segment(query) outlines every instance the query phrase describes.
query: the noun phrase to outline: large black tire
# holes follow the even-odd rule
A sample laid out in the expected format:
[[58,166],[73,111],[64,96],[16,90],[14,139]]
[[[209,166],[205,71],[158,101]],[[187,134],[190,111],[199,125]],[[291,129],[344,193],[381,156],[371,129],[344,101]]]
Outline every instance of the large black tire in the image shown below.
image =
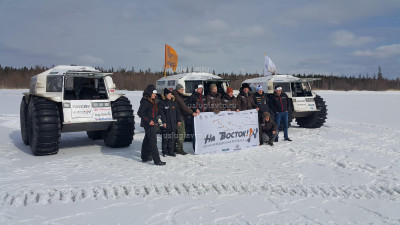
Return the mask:
[[103,139],[103,131],[86,131],[87,134],[90,139],[94,140],[98,140]]
[[61,134],[61,126],[59,110],[58,111],[57,103],[43,98],[37,97],[32,97],[32,98],[28,105],[27,124],[28,129],[27,133],[31,150],[34,155],[49,155],[58,153],[59,145]]
[[20,124],[21,136],[23,141],[25,145],[29,145],[28,130],[26,126],[27,124],[27,116],[28,106],[26,103],[25,98],[26,100],[25,95],[22,99],[20,106]]
[[318,95],[316,95],[315,100],[316,106],[320,111],[312,113],[307,117],[302,117],[296,118],[297,123],[300,127],[307,128],[320,128],[326,122],[327,116],[327,105],[326,105],[324,100]]
[[132,142],[135,128],[134,123],[135,125],[133,112],[131,103],[126,97],[122,96],[115,101],[111,103],[113,118],[115,120],[109,128],[103,132],[104,141],[107,146],[115,148],[125,147],[129,146]]

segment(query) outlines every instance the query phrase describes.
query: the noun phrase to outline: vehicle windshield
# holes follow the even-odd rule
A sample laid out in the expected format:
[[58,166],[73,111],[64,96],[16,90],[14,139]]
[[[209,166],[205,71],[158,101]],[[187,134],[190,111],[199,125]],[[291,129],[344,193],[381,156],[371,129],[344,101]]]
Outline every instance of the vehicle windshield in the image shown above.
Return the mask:
[[108,98],[104,80],[103,78],[87,78],[83,77],[65,76],[64,95],[64,100],[87,100],[104,99]]
[[291,91],[290,83],[274,83],[274,88],[277,86],[281,86],[284,92],[286,92],[290,93]]
[[293,97],[303,97],[312,96],[311,88],[309,83],[307,82],[294,82],[290,84],[293,91]]

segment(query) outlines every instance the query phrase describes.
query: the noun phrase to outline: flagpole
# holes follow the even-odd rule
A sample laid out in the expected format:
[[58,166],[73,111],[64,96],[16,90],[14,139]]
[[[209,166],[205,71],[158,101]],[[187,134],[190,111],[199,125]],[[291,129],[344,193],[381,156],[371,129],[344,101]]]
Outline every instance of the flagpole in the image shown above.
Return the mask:
[[266,76],[265,65],[265,60],[266,52],[264,52],[264,65],[263,72],[263,76]]
[[165,60],[164,69],[164,77],[166,77],[166,53],[167,55],[166,50],[166,43],[165,46],[165,52],[164,56]]

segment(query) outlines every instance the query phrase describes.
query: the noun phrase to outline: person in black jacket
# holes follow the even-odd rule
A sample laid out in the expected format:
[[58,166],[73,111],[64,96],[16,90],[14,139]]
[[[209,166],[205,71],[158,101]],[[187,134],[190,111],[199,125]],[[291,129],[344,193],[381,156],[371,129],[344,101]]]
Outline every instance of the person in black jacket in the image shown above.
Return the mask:
[[263,113],[268,112],[270,112],[269,99],[267,95],[268,94],[265,94],[261,85],[258,85],[256,88],[256,93],[252,95],[255,103],[258,107],[259,109],[258,114],[259,118],[259,122],[262,123],[263,121]]
[[221,111],[221,94],[217,92],[218,90],[216,85],[215,84],[211,84],[210,87],[210,91],[208,95],[206,97],[207,107],[207,111],[209,112],[213,112],[217,114]]
[[261,124],[260,122],[260,145],[264,144],[268,144],[272,146],[273,146],[273,142],[275,139],[277,135],[277,126],[272,120],[270,116],[270,113],[266,112],[264,112],[262,117],[263,119]]
[[167,155],[175,157],[175,143],[177,131],[177,127],[181,125],[181,116],[179,107],[171,91],[165,88],[162,96],[162,100],[159,101],[158,105],[159,113],[161,117],[162,125],[161,131],[162,129],[162,154],[164,158]]
[[[206,112],[207,110],[207,106],[206,97],[202,94],[203,90],[203,87],[200,83],[193,92],[189,100],[189,102],[194,112],[198,115],[202,112]],[[196,135],[194,132],[192,139],[192,144],[194,151],[195,149],[195,147]],[[193,128],[194,126],[194,116],[192,122],[193,124]]]
[[196,87],[196,88],[192,93],[192,94],[190,97],[189,102],[192,108],[195,113],[200,114],[200,112],[206,112],[207,110],[207,106],[206,97],[202,94],[203,90],[203,86],[201,84]]
[[290,106],[289,103],[289,99],[287,95],[282,91],[282,87],[278,85],[275,87],[275,91],[273,95],[271,96],[270,101],[270,106],[271,110],[275,115],[275,121],[277,125],[278,129],[278,135],[275,139],[275,142],[278,142],[279,136],[279,129],[281,121],[282,120],[283,121],[284,139],[286,141],[292,141],[288,136],[288,111]]
[[238,107],[240,111],[241,111],[252,109],[256,109],[258,112],[259,110],[259,109],[257,105],[255,103],[251,93],[250,92],[250,88],[249,84],[245,83],[243,83],[240,89],[240,92],[237,97],[237,100],[239,107]]
[[143,96],[140,102],[140,106],[138,111],[138,115],[141,119],[141,127],[144,127],[145,132],[145,136],[142,145],[141,152],[141,156],[142,162],[147,162],[153,160],[155,165],[165,165],[166,163],[161,161],[160,158],[157,146],[157,129],[158,121],[157,123],[158,112],[158,108],[156,102],[156,95],[157,91],[155,90],[154,85],[150,85],[143,91]]

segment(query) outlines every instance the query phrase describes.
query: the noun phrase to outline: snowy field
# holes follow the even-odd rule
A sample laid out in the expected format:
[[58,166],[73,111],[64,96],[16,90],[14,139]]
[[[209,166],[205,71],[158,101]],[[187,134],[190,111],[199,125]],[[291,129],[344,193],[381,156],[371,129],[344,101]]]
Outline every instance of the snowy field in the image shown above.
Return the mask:
[[[133,144],[128,148],[114,149],[106,147],[102,141],[90,141],[84,132],[63,134],[58,155],[34,157],[21,140],[19,126],[19,106],[23,90],[0,90],[0,224],[267,224],[271,223],[284,224],[290,223],[301,224],[367,224],[400,224],[400,92],[349,92],[321,91],[317,92],[328,102],[328,121],[321,129],[302,129],[295,124],[289,130],[289,135],[293,142],[279,142],[274,146],[261,146],[235,153],[212,155],[194,155],[190,143],[185,143],[185,149],[190,155],[162,158],[168,163],[164,168],[140,162],[140,150],[144,132],[139,126],[140,119],[136,116],[136,133]],[[126,92],[136,111],[142,92]]]

